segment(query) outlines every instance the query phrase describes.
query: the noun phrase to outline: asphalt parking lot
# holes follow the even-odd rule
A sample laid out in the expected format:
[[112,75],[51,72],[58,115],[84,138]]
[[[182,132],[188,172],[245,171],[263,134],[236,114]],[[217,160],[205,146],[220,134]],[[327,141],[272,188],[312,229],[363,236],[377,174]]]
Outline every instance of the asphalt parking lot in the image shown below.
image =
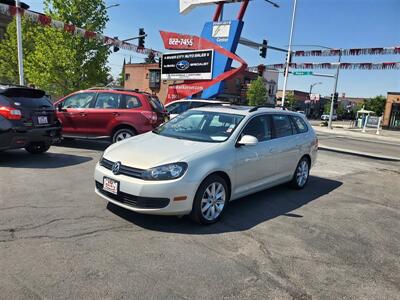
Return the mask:
[[185,218],[149,216],[139,215],[108,204],[94,194],[93,169],[106,145],[101,143],[73,141],[51,148],[50,153],[40,156],[32,156],[22,150],[0,153],[0,299],[249,299],[398,299],[400,292],[400,163],[387,162],[328,152],[320,151],[318,163],[312,172],[308,186],[303,191],[294,191],[284,185],[232,202],[222,221],[210,226],[200,226]]

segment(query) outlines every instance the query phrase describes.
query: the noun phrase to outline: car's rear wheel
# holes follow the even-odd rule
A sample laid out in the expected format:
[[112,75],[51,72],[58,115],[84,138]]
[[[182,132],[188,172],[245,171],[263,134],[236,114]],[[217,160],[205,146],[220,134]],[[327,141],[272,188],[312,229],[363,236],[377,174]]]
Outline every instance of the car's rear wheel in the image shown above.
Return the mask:
[[201,224],[211,224],[217,222],[221,217],[228,203],[229,199],[229,193],[227,185],[224,179],[217,175],[211,175],[202,182],[196,193],[191,214],[191,218],[195,221]]
[[112,138],[112,142],[115,143],[131,137],[135,136],[135,132],[132,129],[128,128],[123,128],[118,130],[113,134]]
[[300,189],[304,188],[308,181],[310,169],[310,163],[308,158],[307,157],[303,157],[299,162],[297,166],[291,182],[291,185],[293,188]]
[[51,146],[49,143],[43,142],[36,142],[29,144],[26,148],[25,146],[25,150],[32,154],[40,154],[45,152],[48,151]]

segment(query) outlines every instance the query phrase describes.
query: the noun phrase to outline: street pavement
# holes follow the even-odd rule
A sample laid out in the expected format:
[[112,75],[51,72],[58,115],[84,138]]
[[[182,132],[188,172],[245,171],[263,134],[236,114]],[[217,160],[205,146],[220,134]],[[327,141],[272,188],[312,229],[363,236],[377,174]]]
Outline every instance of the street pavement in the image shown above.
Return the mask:
[[150,216],[136,214],[106,203],[94,194],[93,169],[107,144],[76,141],[52,147],[49,153],[41,156],[32,156],[23,151],[8,151],[0,154],[0,299],[263,299],[398,299],[400,292],[400,208],[399,197],[400,163],[375,160],[330,152],[320,151],[317,165],[312,171],[308,186],[303,191],[295,191],[284,185],[235,201],[228,208],[222,222],[209,226],[200,226],[185,218]]

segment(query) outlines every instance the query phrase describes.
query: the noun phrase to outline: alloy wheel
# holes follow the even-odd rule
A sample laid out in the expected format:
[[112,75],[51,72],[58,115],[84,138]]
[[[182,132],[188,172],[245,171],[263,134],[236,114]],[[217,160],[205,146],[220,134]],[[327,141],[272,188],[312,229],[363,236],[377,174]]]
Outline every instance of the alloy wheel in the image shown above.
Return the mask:
[[309,174],[309,167],[308,163],[304,158],[299,164],[297,169],[296,172],[296,180],[299,187],[303,187],[307,181]]
[[226,198],[226,194],[225,187],[221,183],[217,182],[213,182],[206,188],[201,201],[201,212],[203,217],[208,221],[212,221],[218,218],[222,211],[225,205]]

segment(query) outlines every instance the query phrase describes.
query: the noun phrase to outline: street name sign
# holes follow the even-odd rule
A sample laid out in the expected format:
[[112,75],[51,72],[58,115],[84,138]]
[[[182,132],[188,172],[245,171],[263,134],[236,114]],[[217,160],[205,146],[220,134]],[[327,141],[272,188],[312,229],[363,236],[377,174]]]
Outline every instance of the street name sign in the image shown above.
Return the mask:
[[295,75],[313,75],[313,72],[311,71],[293,71],[292,74]]

